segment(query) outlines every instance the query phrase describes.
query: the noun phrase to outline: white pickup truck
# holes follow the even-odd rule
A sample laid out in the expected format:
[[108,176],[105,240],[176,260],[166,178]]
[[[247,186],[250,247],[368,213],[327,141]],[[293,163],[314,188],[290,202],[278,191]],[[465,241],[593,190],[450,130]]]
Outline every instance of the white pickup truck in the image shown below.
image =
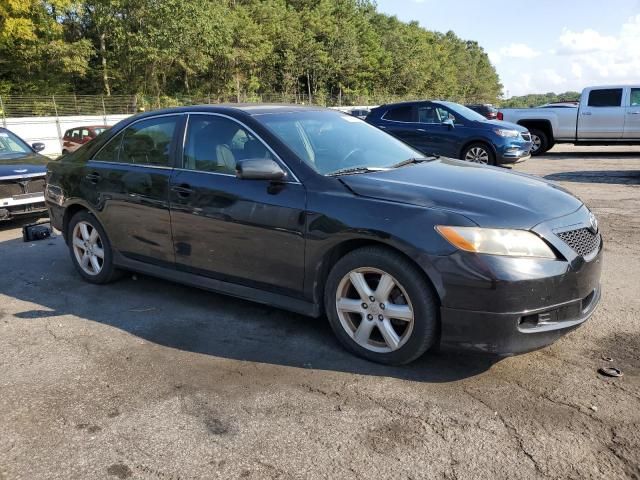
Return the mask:
[[505,109],[498,112],[498,119],[522,125],[530,131],[533,144],[531,155],[539,155],[547,151],[557,143],[572,143],[576,145],[640,145],[640,84],[636,85],[588,87],[583,90],[579,104],[548,105],[543,107],[523,109]]

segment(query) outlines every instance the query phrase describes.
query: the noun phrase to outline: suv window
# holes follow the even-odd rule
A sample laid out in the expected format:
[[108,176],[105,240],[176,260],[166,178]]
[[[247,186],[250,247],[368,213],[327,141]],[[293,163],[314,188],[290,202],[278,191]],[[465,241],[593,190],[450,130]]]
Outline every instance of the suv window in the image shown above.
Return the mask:
[[178,116],[172,116],[149,119],[137,122],[118,134],[107,143],[94,158],[97,160],[155,166],[170,166],[170,158],[174,135],[178,120]]
[[588,102],[588,106],[595,107],[617,107],[621,106],[622,95],[623,89],[599,89],[597,90],[592,90],[589,94]]
[[454,123],[459,123],[457,119],[454,115],[444,108],[431,105],[426,105],[418,108],[418,122],[422,123],[431,124],[439,124],[443,122],[448,119],[454,120]]
[[384,114],[383,118],[386,120],[406,122],[413,122],[413,106],[401,106],[399,107],[391,108]]
[[640,106],[640,88],[633,88],[631,89],[630,100],[630,106]]
[[194,170],[231,174],[235,174],[236,161],[252,158],[273,158],[264,144],[239,124],[229,119],[212,115],[203,115],[193,114],[189,116],[183,162],[184,168]]

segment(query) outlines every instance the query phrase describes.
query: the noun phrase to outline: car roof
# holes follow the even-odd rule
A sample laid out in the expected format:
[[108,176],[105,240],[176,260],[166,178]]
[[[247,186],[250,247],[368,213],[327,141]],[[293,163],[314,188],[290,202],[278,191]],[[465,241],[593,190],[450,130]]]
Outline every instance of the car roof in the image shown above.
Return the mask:
[[175,107],[158,110],[149,111],[138,115],[137,118],[143,118],[147,116],[152,116],[175,113],[194,112],[230,113],[231,114],[241,112],[250,115],[254,115],[278,113],[288,113],[306,111],[336,111],[325,107],[288,104],[255,104],[248,103],[244,104],[209,104]]

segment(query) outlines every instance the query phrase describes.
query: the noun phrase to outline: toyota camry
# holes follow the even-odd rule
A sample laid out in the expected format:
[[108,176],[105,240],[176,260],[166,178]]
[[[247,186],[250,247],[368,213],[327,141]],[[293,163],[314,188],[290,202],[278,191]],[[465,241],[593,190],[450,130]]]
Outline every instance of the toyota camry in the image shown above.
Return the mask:
[[581,201],[554,183],[490,166],[439,157],[427,157],[396,138],[353,116],[321,108],[278,105],[189,106],[152,112],[126,119],[88,144],[48,166],[46,199],[53,225],[64,233],[74,267],[87,282],[106,285],[122,271],[134,271],[314,316],[326,316],[339,341],[352,352],[373,361],[390,364],[409,363],[436,345],[449,345],[502,354],[521,353],[545,346],[589,319],[599,301],[603,243],[595,217]]

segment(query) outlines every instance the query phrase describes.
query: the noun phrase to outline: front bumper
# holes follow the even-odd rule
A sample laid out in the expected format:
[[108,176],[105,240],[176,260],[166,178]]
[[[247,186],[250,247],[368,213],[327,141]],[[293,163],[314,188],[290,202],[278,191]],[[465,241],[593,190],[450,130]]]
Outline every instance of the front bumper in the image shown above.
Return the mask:
[[449,256],[431,257],[431,263],[440,277],[436,283],[441,299],[441,342],[443,346],[453,346],[499,354],[511,354],[527,352],[548,345],[586,321],[595,311],[601,296],[600,280],[603,261],[603,243],[601,237],[597,248],[585,257],[578,254],[555,234],[568,228],[583,228],[589,225],[589,210],[584,206],[572,214],[540,224],[532,229],[549,243],[557,252],[557,259],[527,258],[472,254],[459,251]]
[[32,194],[25,194],[7,198],[0,198],[0,221],[7,221],[18,217],[22,217],[39,214],[47,210],[46,206],[44,202],[44,197],[43,193],[36,193]]
[[530,142],[521,144],[520,143],[507,145],[497,149],[497,164],[511,164],[523,162],[531,157],[530,152],[532,144]]

